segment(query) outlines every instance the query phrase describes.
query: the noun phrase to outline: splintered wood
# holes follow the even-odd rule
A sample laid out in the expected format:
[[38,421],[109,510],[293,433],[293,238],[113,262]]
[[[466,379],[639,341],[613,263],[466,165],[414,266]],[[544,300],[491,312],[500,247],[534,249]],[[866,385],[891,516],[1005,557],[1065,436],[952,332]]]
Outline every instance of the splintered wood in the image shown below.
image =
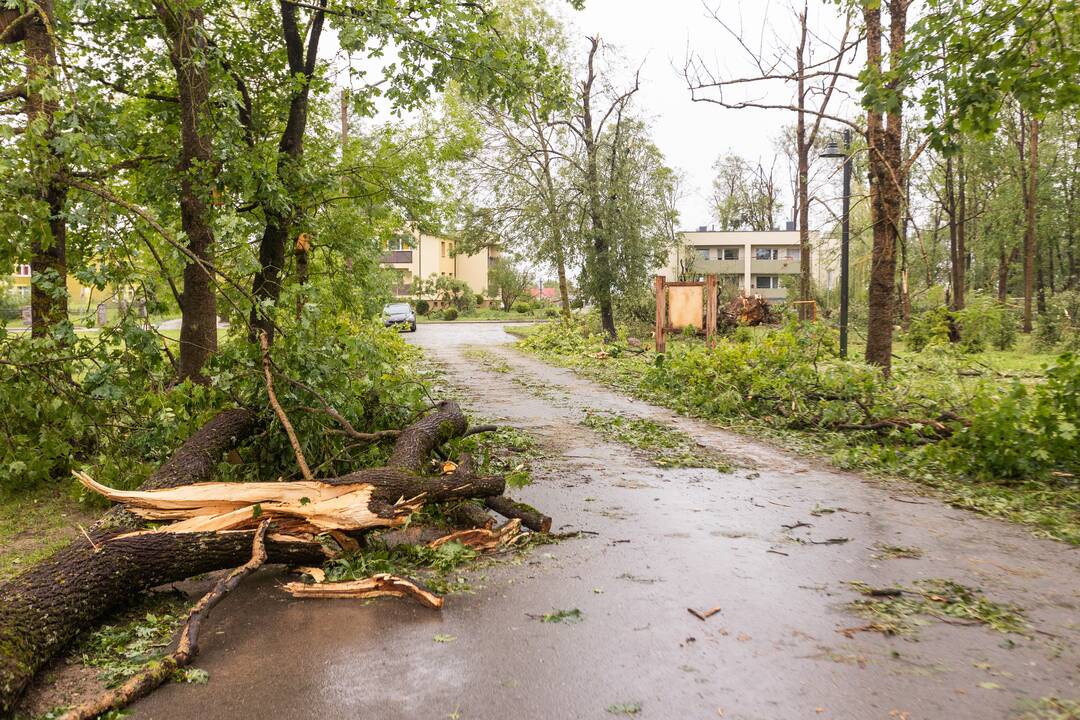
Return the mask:
[[305,540],[322,532],[359,530],[369,528],[399,526],[421,506],[421,500],[399,500],[385,517],[372,511],[369,506],[374,487],[366,483],[332,485],[316,481],[231,483],[200,483],[167,489],[143,491],[120,491],[101,485],[84,473],[74,472],[75,477],[87,488],[117,502],[124,503],[130,511],[145,519],[155,521],[176,521],[158,528],[127,534],[206,532],[244,530],[256,527],[264,519],[273,519],[276,534]]
[[450,542],[457,542],[480,552],[488,552],[516,542],[523,534],[520,529],[521,521],[517,519],[513,519],[496,529],[477,528],[464,530],[447,535],[430,542],[427,546],[433,549]]
[[284,585],[285,590],[296,598],[371,598],[384,596],[403,597],[411,597],[427,607],[434,609],[441,609],[444,599],[409,580],[385,573],[381,573],[359,580],[341,582],[308,584],[303,582],[291,582]]

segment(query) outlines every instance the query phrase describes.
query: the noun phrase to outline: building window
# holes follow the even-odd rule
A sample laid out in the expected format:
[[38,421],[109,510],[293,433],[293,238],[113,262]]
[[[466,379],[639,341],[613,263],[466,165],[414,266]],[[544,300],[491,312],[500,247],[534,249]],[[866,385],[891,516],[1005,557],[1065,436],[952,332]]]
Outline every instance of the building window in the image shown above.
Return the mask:
[[755,260],[777,260],[779,256],[778,248],[755,248]]
[[31,277],[31,269],[30,265],[26,264],[19,264],[15,266],[14,275],[20,277]]
[[723,260],[739,260],[739,248],[723,248]]
[[710,258],[710,248],[698,248],[696,252],[699,260],[708,261]]
[[721,281],[723,285],[730,286],[737,286],[741,284],[742,280],[742,276],[733,274],[726,274],[721,276]]
[[790,261],[797,261],[801,259],[801,249],[796,247],[797,248],[787,248],[785,255],[786,259]]
[[396,235],[389,240],[387,246],[387,250],[391,251],[412,250],[412,245],[411,238],[407,235]]
[[754,287],[758,289],[776,289],[780,287],[778,276],[760,275],[755,277]]

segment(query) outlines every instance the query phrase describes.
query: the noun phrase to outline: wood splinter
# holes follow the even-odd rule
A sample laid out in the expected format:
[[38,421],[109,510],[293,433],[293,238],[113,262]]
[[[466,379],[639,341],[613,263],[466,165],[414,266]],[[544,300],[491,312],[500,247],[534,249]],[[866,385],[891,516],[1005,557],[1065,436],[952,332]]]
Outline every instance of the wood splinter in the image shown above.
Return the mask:
[[456,532],[439,538],[429,543],[428,547],[433,549],[449,542],[457,542],[480,552],[492,551],[515,542],[521,534],[521,521],[517,519],[512,519],[500,527],[493,530],[484,528],[469,529]]
[[721,611],[721,606],[716,606],[704,611],[699,611],[694,608],[688,607],[687,611],[702,621],[706,621],[709,617]]
[[443,598],[423,588],[418,584],[406,579],[385,573],[381,573],[360,580],[340,582],[309,584],[301,582],[291,582],[284,585],[284,589],[294,597],[301,598],[349,598],[360,599],[384,596],[403,597],[412,597],[423,605],[432,609],[440,609],[444,602]]

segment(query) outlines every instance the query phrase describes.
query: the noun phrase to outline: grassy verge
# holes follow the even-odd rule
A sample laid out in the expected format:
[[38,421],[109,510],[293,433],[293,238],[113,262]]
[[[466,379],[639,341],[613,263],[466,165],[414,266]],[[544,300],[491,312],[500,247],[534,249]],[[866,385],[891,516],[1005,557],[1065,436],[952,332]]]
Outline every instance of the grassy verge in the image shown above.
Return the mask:
[[[927,451],[927,443],[909,436],[885,437],[873,432],[839,432],[816,427],[795,427],[784,416],[715,409],[702,400],[702,387],[693,388],[670,384],[660,390],[642,381],[648,374],[654,377],[663,360],[650,350],[640,354],[621,352],[622,343],[605,344],[595,337],[564,339],[576,331],[542,325],[507,329],[524,340],[518,347],[552,364],[565,367],[606,386],[690,416],[703,418],[721,427],[771,440],[788,449],[826,460],[838,468],[863,471],[883,478],[898,477],[919,482],[953,505],[1031,526],[1034,534],[1080,545],[1080,485],[1070,472],[1032,474],[1019,478],[999,479],[975,476],[958,471]],[[986,371],[981,377],[942,378],[938,367],[921,368],[919,355],[907,357],[899,347],[897,363],[910,376],[952,387],[955,395],[962,396],[975,381],[1008,386],[1017,374],[1042,375],[1044,365],[1054,356],[1044,355],[1025,356],[1017,351],[981,353],[970,358],[970,372]],[[680,338],[668,343],[678,347],[692,347],[701,341]],[[717,380],[713,395],[725,391],[724,380]],[[753,329],[749,343],[769,331]],[[1039,377],[1023,377],[1024,384],[1038,384]]]
[[[524,313],[513,311],[506,311],[496,308],[479,308],[457,316],[453,321],[458,322],[487,321],[534,321],[551,319],[559,314],[556,308],[555,315],[549,314],[549,308],[532,309]],[[417,322],[421,324],[429,322],[450,322],[436,314],[417,315]]]
[[79,525],[86,527],[95,520],[98,511],[89,509],[61,491],[51,490],[43,490],[35,492],[0,498],[0,581],[16,574],[26,567],[58,550],[80,534]]

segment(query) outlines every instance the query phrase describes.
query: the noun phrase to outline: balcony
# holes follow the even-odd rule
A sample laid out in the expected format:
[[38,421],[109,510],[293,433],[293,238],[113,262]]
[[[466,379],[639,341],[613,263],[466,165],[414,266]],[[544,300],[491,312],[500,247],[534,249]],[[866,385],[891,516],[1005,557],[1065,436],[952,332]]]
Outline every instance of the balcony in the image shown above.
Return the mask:
[[413,250],[392,250],[383,254],[380,258],[379,262],[384,265],[411,264],[413,260]]
[[695,259],[691,269],[694,274],[716,274],[720,275],[733,274],[742,274],[744,271],[744,264],[742,260],[707,260]]
[[759,295],[770,301],[781,301],[786,299],[787,293],[786,289],[782,287],[778,288],[752,288],[746,293],[749,295]]
[[800,261],[797,259],[788,259],[783,258],[776,260],[759,260],[755,259],[751,261],[751,273],[755,275],[760,274],[766,275],[785,274],[798,274],[800,270]]

